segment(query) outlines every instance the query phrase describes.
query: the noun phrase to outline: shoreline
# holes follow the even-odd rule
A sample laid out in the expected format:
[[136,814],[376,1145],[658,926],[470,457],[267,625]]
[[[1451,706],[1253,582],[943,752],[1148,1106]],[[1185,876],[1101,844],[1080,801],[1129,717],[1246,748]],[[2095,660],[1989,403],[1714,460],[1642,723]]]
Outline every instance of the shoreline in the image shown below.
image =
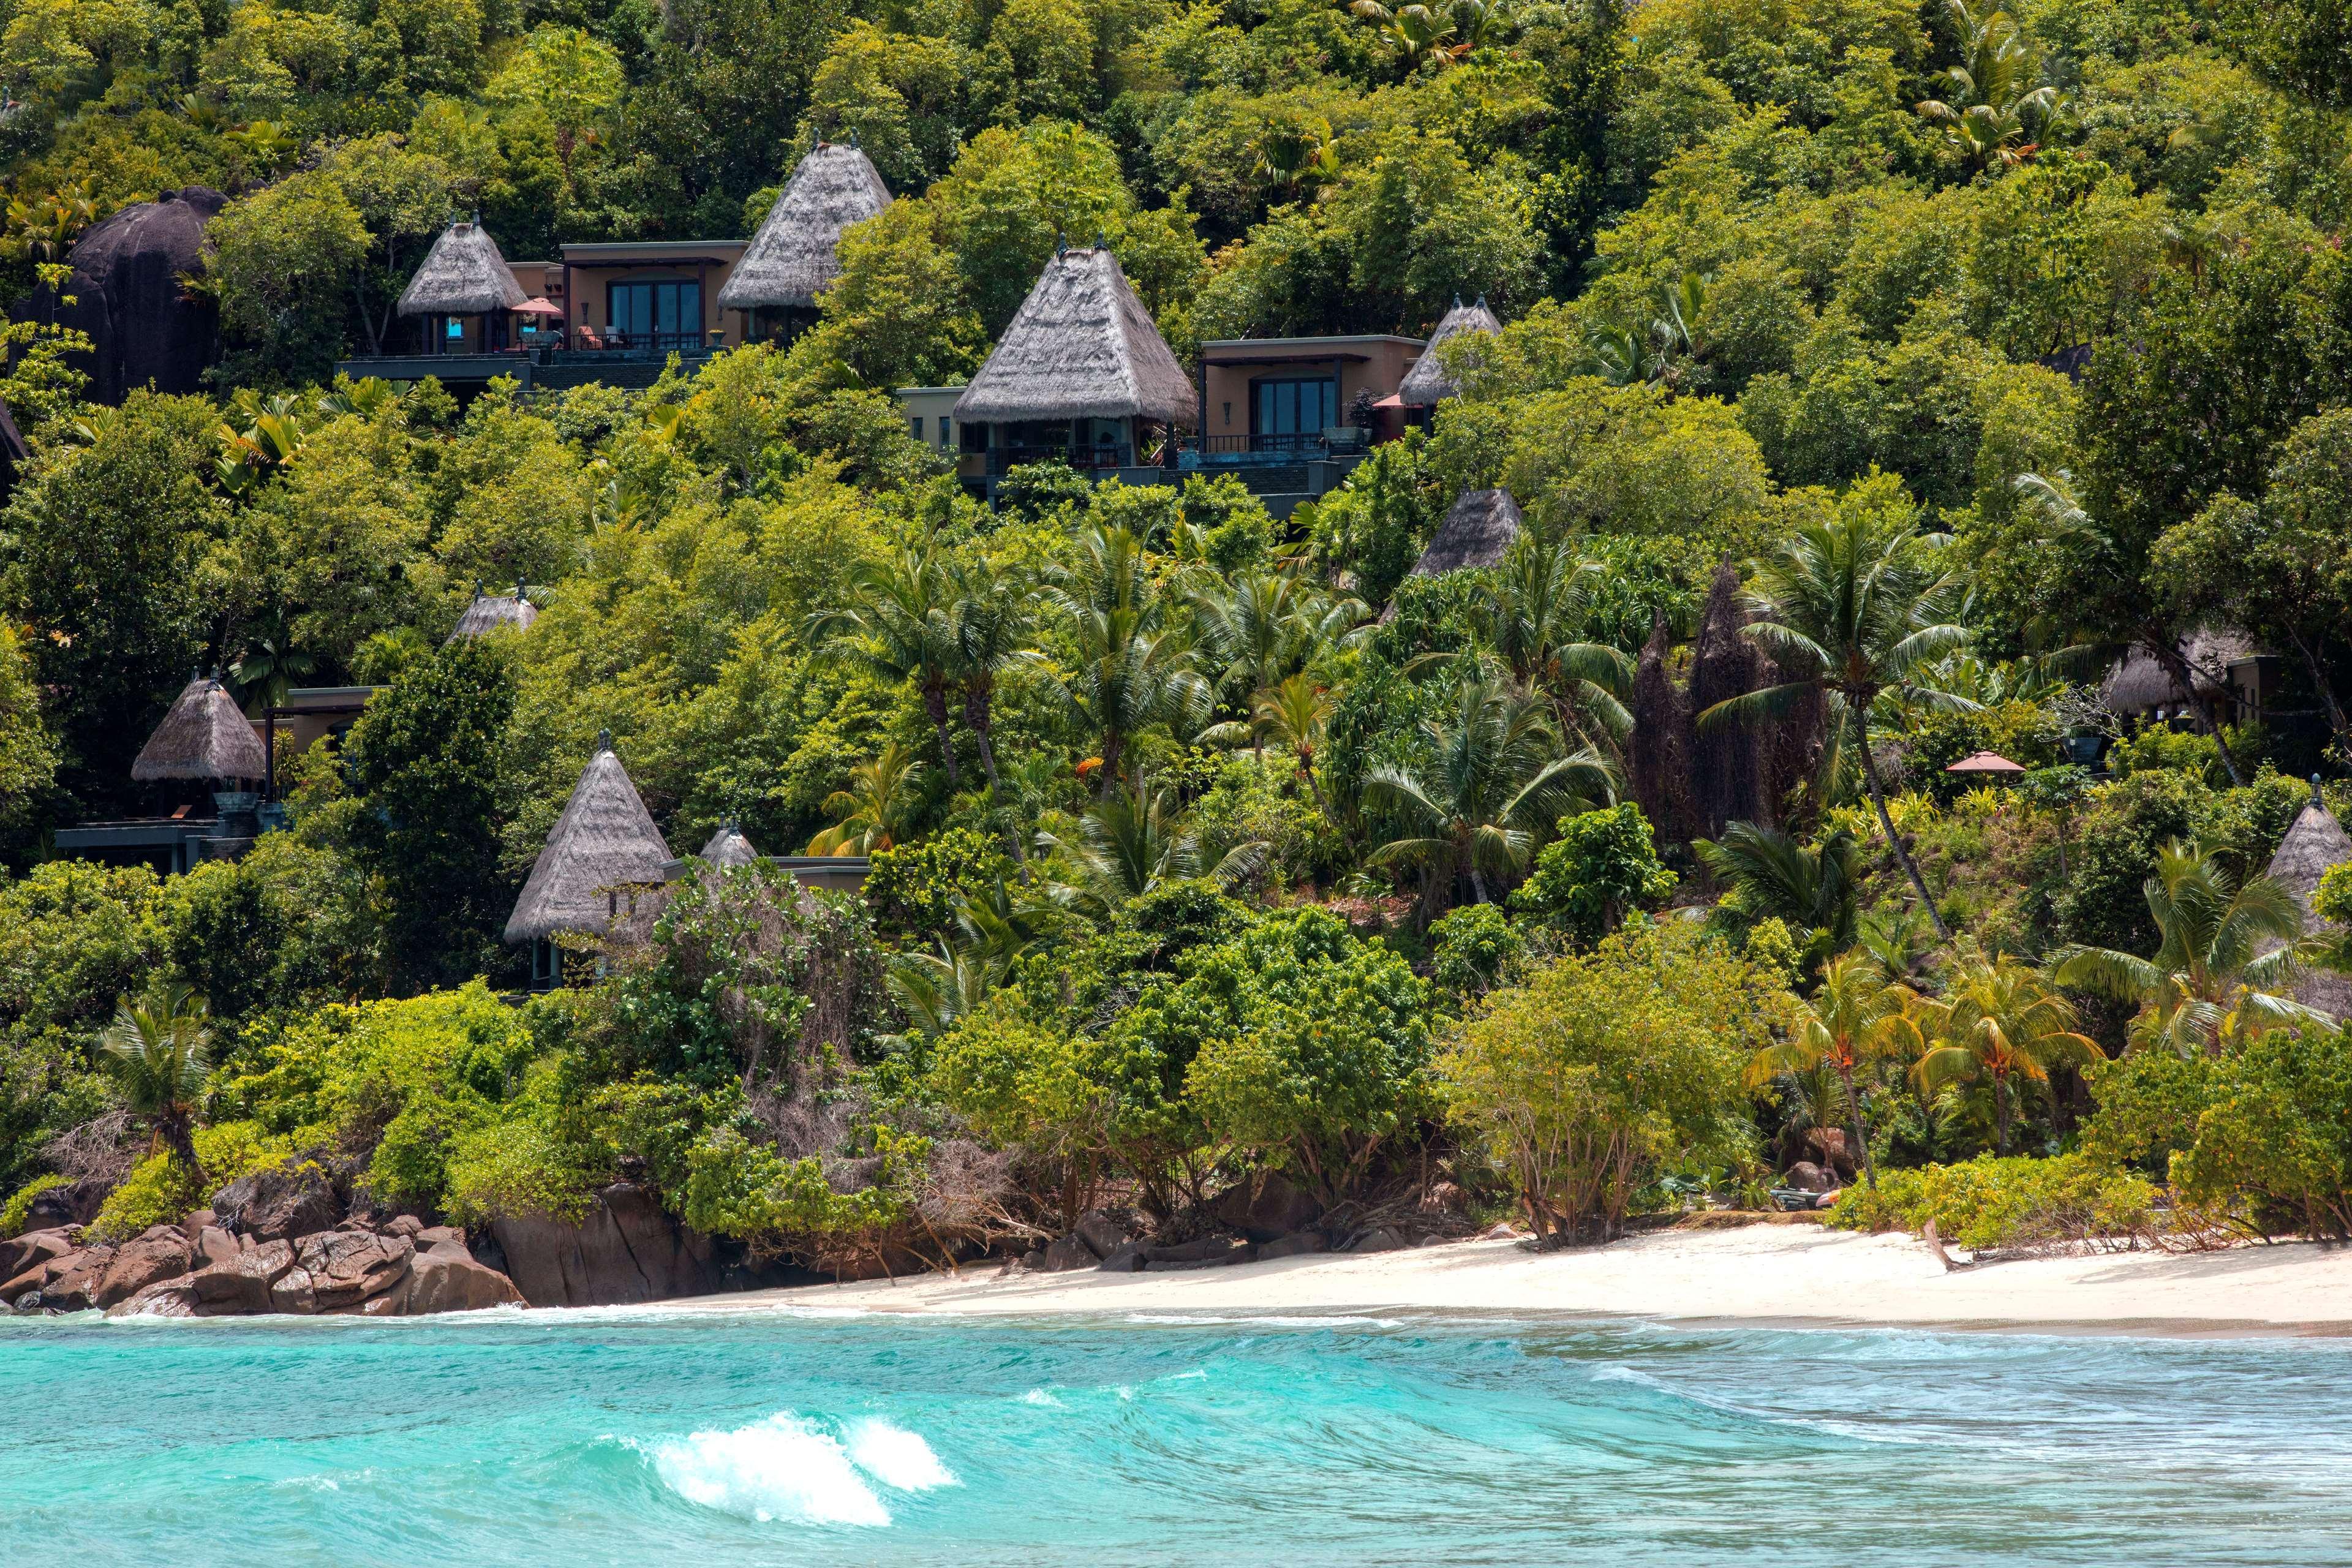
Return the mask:
[[1696,1328],[1906,1328],[1960,1331],[2187,1338],[2352,1337],[2352,1250],[2296,1242],[2195,1254],[2118,1253],[2015,1260],[1947,1271],[1917,1237],[1758,1225],[1742,1228],[1659,1232],[1590,1247],[1539,1253],[1517,1241],[1467,1241],[1360,1257],[1321,1255],[1192,1270],[1114,1275],[1092,1271],[1006,1274],[993,1264],[898,1280],[806,1286],[657,1303],[666,1314],[784,1313],[1031,1318],[1129,1316],[1310,1320],[1351,1317],[1654,1321]]

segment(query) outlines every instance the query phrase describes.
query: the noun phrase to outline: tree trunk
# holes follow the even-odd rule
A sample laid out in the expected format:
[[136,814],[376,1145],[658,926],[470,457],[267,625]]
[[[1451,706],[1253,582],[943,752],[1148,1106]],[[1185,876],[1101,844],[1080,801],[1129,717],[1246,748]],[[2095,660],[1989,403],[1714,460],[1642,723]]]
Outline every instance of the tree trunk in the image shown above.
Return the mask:
[[1993,1076],[1996,1118],[1996,1155],[2005,1159],[2008,1154],[2010,1111],[2004,1075],[1997,1071]]
[[[965,722],[972,731],[989,786],[992,805],[1001,812],[1004,810],[1002,784],[991,741],[992,681],[984,675],[964,683],[962,703]],[[1029,881],[1028,868],[1019,835],[1009,822],[1004,830],[1024,885]]]
[[960,787],[960,780],[943,681],[926,681],[922,689],[925,710],[933,724],[942,752],[944,766],[951,790]]
[[1867,1188],[1874,1190],[1876,1184],[1874,1164],[1870,1151],[1860,1110],[1851,1063],[1840,1061],[1838,1069],[1845,1095],[1849,1119],[1849,1129],[1857,1147],[1857,1158],[1864,1170]]
[[1910,854],[1893,826],[1871,747],[1865,710],[1848,701],[1855,714],[1855,727],[1862,765],[1871,799],[1889,846],[1904,869],[1940,939],[1948,941],[1950,935]]

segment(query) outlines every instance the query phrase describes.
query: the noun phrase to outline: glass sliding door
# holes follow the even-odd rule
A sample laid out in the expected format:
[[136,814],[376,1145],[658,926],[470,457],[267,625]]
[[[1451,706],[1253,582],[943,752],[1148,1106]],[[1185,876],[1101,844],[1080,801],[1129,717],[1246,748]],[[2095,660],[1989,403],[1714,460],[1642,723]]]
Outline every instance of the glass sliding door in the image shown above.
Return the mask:
[[1284,438],[1269,441],[1253,441],[1253,447],[1299,444],[1338,422],[1338,385],[1332,378],[1307,379],[1263,379],[1253,383],[1251,433],[1253,437]]
[[610,284],[608,298],[608,321],[616,346],[661,350],[688,349],[703,346],[703,322],[700,284],[695,281],[635,280]]

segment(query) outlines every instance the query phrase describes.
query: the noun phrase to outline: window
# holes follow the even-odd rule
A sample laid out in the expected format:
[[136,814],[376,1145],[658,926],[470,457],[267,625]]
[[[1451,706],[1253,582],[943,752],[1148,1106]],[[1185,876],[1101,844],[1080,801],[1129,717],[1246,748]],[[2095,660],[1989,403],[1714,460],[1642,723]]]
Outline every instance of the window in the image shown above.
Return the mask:
[[465,325],[461,319],[451,317],[445,321],[445,336],[451,341],[462,340],[465,334]]
[[702,334],[701,286],[693,281],[631,281],[612,283],[609,289],[608,314],[612,331],[625,337],[630,345],[662,348],[698,346]]
[[910,416],[908,422],[910,437],[919,442],[922,440],[924,433],[924,420],[920,415]]
[[1252,435],[1291,435],[1312,434],[1337,423],[1338,392],[1336,381],[1327,378],[1308,380],[1262,380],[1253,384]]
[[949,448],[951,443],[950,416],[941,416],[937,417],[937,446],[943,450]]

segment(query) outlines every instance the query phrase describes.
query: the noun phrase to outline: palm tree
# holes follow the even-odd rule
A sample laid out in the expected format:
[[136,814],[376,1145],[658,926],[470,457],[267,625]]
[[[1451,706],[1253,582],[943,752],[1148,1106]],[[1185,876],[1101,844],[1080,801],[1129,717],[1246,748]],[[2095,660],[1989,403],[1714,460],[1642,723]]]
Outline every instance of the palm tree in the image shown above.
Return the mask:
[[887,561],[861,563],[849,573],[849,585],[862,603],[813,615],[806,630],[809,642],[851,662],[887,683],[914,683],[939,742],[950,789],[960,785],[948,701],[950,673],[956,663],[950,618],[952,588],[938,553],[929,540],[905,548]]
[[196,1100],[211,1067],[208,1055],[211,1034],[208,1003],[184,983],[152,984],[139,999],[121,998],[114,1022],[100,1031],[99,1038],[131,1110],[147,1123],[151,1132],[151,1150],[167,1150],[190,1173],[201,1170],[191,1137]]
[[1819,985],[1808,1002],[1804,1028],[1797,1037],[1759,1052],[1748,1071],[1751,1084],[1759,1084],[1780,1072],[1811,1072],[1826,1067],[1834,1072],[1843,1089],[1849,1132],[1871,1187],[1875,1187],[1875,1172],[1860,1110],[1854,1074],[1858,1068],[1906,1051],[1918,1037],[1906,1005],[1913,999],[1906,988],[1887,983],[1869,960],[1851,952],[1832,958],[1823,968]]
[[1167,601],[1147,576],[1141,541],[1126,528],[1096,529],[1078,538],[1076,566],[1065,571],[1045,596],[1060,613],[1071,658],[1056,679],[1076,716],[1099,737],[1100,793],[1108,798],[1120,774],[1127,748],[1136,734],[1156,723],[1166,723],[1182,741],[1193,738],[1209,716],[1213,694],[1180,630],[1168,624]]
[[922,769],[920,763],[894,739],[877,758],[851,768],[849,787],[828,795],[823,808],[835,816],[835,826],[815,835],[806,851],[812,855],[867,855],[892,847],[908,809]]
[[2288,889],[2263,874],[2239,881],[2210,847],[2173,842],[2158,851],[2155,873],[2142,888],[2161,940],[2149,959],[2095,946],[2070,945],[2058,954],[2053,970],[2059,984],[2100,993],[2140,1005],[2131,1031],[2136,1043],[2166,1045],[2180,1054],[2213,1053],[2242,1028],[2331,1022],[2328,1016],[2282,994],[2314,949],[2304,936],[2302,910]]
[[[959,696],[963,721],[973,734],[996,812],[1004,813],[1006,805],[992,741],[993,697],[998,677],[1012,666],[1042,658],[1030,643],[1034,605],[1034,592],[1015,575],[983,559],[953,562],[945,569],[946,672]],[[1020,834],[1008,824],[1005,829],[1017,862],[1026,867]]]
[[1202,734],[1204,742],[1236,744],[1245,732],[1256,748],[1269,736],[1292,755],[1297,776],[1306,784],[1318,808],[1328,812],[1315,771],[1315,758],[1323,742],[1335,704],[1328,689],[1305,674],[1296,674],[1258,694],[1248,727],[1230,723],[1214,726]]
[[[1167,881],[1197,876],[1202,872],[1197,838],[1182,826],[1181,805],[1173,790],[1155,785],[1148,776],[1139,776],[1132,784],[1092,803],[1080,819],[1075,844],[1041,835],[1041,843],[1069,851],[1084,879],[1082,892],[1097,914],[1103,914]],[[1264,848],[1255,842],[1235,846],[1209,874],[1222,878],[1245,870]]]
[[2036,968],[1998,952],[1989,956],[1965,938],[1958,946],[1942,996],[1918,1004],[1922,1032],[1931,1045],[1916,1064],[1921,1083],[1929,1092],[1958,1081],[1988,1084],[1993,1101],[1997,1153],[2006,1157],[2017,1097],[2026,1084],[2047,1083],[2051,1069],[2061,1065],[2080,1066],[2104,1059],[2096,1044],[2075,1029],[2074,1007]]
[[1633,721],[1622,703],[1631,691],[1634,663],[1619,648],[1584,640],[1580,635],[1591,623],[1597,596],[1608,584],[1609,574],[1599,562],[1579,559],[1566,542],[1548,546],[1524,532],[1507,549],[1499,568],[1483,582],[1468,608],[1480,639],[1521,683],[1551,693],[1564,723],[1572,723],[1579,710],[1591,713],[1612,741],[1630,733]]
[[1370,770],[1365,784],[1367,801],[1391,817],[1402,832],[1373,850],[1370,864],[1417,863],[1434,868],[1446,890],[1466,875],[1476,902],[1490,902],[1489,879],[1508,880],[1523,870],[1539,833],[1560,816],[1614,798],[1615,774],[1608,763],[1589,747],[1567,755],[1545,703],[1492,677],[1464,679],[1452,711],[1443,720],[1424,721],[1420,728],[1433,759],[1425,767],[1382,765]]
[[1759,618],[1746,632],[1764,646],[1787,680],[1714,705],[1699,717],[1702,727],[1786,714],[1809,697],[1820,696],[1831,722],[1823,775],[1834,778],[1847,746],[1860,768],[1885,837],[1941,938],[1949,936],[1912,856],[1893,827],[1870,739],[1872,707],[1883,691],[1897,688],[1907,697],[1948,708],[1973,710],[1976,704],[1941,692],[1926,678],[1934,661],[1967,642],[1971,634],[1954,621],[1959,587],[1943,563],[1941,547],[1917,536],[1915,525],[1857,510],[1800,530],[1757,568],[1750,601]]
[[1350,9],[1356,16],[1372,23],[1407,75],[1428,59],[1448,64],[1459,55],[1447,47],[1455,31],[1454,25],[1433,7],[1420,4],[1407,4],[1391,7],[1379,0],[1353,0]]
[[1916,106],[1920,116],[1945,128],[1947,141],[1976,168],[1996,160],[2010,167],[2031,160],[2036,147],[2025,140],[2032,122],[2050,123],[2063,107],[2055,86],[2030,87],[2038,65],[2008,14],[1998,9],[1979,21],[1964,0],[1948,0],[1948,9],[1963,41],[1964,60],[1940,73],[1952,86],[1948,100],[1928,99]]
[[1720,840],[1693,840],[1692,849],[1713,879],[1727,889],[1735,908],[1750,921],[1779,919],[1804,934],[1809,953],[1841,952],[1853,945],[1856,935],[1858,859],[1856,841],[1845,828],[1834,829],[1815,847],[1777,829],[1742,821],[1730,823]]

